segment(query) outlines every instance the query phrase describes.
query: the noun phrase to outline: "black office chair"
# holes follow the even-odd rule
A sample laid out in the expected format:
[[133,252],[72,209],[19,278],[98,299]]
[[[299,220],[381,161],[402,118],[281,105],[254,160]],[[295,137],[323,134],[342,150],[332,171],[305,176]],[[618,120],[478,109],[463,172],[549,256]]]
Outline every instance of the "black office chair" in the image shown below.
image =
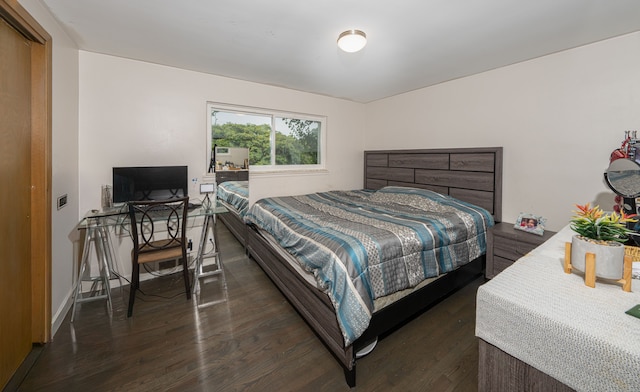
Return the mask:
[[[137,289],[139,289],[140,265],[145,263],[181,259],[182,261],[185,288],[187,299],[191,299],[190,281],[188,269],[186,227],[189,197],[160,201],[137,201],[128,203],[131,226],[131,233],[133,241],[132,260],[132,276],[127,317],[131,317]],[[161,240],[156,237],[163,237]]]

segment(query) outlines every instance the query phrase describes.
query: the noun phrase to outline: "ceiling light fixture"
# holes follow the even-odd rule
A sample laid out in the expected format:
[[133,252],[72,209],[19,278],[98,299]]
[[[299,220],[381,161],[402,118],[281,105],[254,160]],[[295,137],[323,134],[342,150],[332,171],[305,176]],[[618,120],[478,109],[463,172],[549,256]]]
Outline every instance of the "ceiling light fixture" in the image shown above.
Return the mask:
[[357,30],[348,30],[340,34],[337,41],[338,45],[343,51],[351,53],[356,52],[362,49],[366,44],[366,35],[363,31]]

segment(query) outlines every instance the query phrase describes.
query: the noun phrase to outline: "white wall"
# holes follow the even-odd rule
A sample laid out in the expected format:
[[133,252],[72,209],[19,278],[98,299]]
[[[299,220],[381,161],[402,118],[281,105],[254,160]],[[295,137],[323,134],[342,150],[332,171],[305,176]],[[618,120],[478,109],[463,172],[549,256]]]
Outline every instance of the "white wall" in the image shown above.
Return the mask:
[[[40,1],[32,0],[20,0],[20,4],[25,8],[52,37],[53,48],[52,53],[52,204],[52,269],[51,295],[53,319],[52,330],[54,334],[65,315],[68,308],[67,300],[70,294],[73,277],[73,244],[68,237],[77,234],[75,228],[79,218],[78,211],[79,200],[78,187],[78,50],[75,44],[61,28]],[[68,205],[58,211],[56,207],[56,199],[63,194],[68,195]]]
[[[363,139],[360,130],[364,120],[364,105],[342,100],[275,87],[89,52],[80,51],[80,134],[79,138],[80,194],[80,214],[100,206],[100,185],[111,183],[112,166],[159,165],[188,165],[190,178],[201,178],[207,167],[206,156],[206,105],[208,101],[328,116],[327,145],[328,163],[327,172],[313,175],[261,176],[252,175],[250,181],[251,199],[278,194],[311,192],[320,189],[354,188],[362,186]],[[193,185],[189,192],[197,197],[197,186]]]
[[626,130],[640,129],[640,33],[635,33],[411,92],[368,104],[366,108],[365,149],[373,149],[504,146],[503,221],[514,222],[519,212],[530,212],[547,217],[547,229],[557,230],[567,224],[576,203],[597,202],[604,210],[612,210],[613,196],[602,180],[612,150],[620,146]]

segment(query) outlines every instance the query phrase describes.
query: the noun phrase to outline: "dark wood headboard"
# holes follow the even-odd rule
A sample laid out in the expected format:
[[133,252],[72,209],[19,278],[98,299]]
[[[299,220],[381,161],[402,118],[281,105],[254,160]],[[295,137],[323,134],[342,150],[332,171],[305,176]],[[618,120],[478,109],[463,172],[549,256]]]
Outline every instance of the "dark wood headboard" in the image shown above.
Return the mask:
[[365,151],[364,188],[377,190],[385,186],[402,186],[422,188],[436,191],[485,208],[492,214],[496,222],[501,222],[502,202],[502,147],[490,147],[486,148],[461,148],[439,149]]

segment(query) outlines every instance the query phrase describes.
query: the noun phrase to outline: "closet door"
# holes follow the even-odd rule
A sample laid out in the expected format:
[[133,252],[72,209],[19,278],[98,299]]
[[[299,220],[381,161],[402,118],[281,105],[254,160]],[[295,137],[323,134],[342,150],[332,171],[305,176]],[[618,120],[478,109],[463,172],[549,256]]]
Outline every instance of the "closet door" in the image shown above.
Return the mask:
[[30,352],[34,343],[39,344],[48,342],[51,337],[51,144],[51,62],[52,56],[51,37],[16,0],[0,0],[0,389],[4,388]]
[[0,18],[0,212],[0,332],[0,345],[2,352],[1,386],[5,384],[31,350],[32,344],[31,321],[31,233],[30,229],[31,197],[30,187],[31,179],[31,42]]

